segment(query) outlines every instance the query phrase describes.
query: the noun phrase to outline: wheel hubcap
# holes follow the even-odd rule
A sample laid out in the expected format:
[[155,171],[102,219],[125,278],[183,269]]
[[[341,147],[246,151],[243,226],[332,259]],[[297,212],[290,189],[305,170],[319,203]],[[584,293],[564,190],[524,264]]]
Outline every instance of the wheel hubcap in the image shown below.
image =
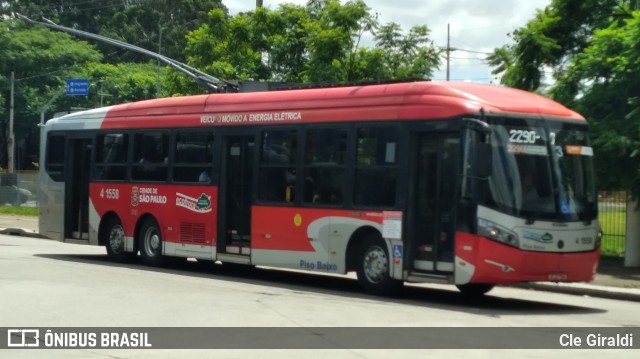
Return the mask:
[[161,249],[161,240],[159,234],[156,229],[150,228],[146,231],[144,239],[145,249],[146,253],[150,256],[154,256],[158,255]]
[[382,248],[378,247],[372,247],[366,254],[364,258],[363,268],[365,275],[369,281],[374,283],[378,283],[382,281],[387,277],[388,273],[388,258],[385,252]]
[[122,226],[119,225],[112,227],[109,237],[109,245],[111,249],[114,253],[122,253],[124,250],[124,232]]

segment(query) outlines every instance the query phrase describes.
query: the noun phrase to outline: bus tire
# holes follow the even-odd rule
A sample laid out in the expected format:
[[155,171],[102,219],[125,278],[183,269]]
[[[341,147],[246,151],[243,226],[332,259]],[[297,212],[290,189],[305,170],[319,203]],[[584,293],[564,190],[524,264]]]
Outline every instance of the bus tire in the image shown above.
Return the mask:
[[140,227],[139,236],[139,247],[142,260],[145,264],[153,266],[162,266],[165,262],[165,258],[162,253],[163,247],[162,233],[158,224],[153,218],[146,218]]
[[456,286],[463,295],[472,298],[477,298],[483,296],[494,288],[494,284],[476,283],[468,283],[470,284],[458,285]]
[[125,233],[121,221],[115,216],[109,219],[105,227],[105,245],[107,253],[109,259],[116,262],[126,262],[135,258],[137,254],[136,252],[127,252],[125,248]]
[[357,262],[356,269],[358,281],[365,292],[375,295],[388,296],[395,294],[402,288],[403,282],[390,276],[390,258],[387,247],[385,242],[378,233],[372,233],[365,238],[359,245],[357,255]]

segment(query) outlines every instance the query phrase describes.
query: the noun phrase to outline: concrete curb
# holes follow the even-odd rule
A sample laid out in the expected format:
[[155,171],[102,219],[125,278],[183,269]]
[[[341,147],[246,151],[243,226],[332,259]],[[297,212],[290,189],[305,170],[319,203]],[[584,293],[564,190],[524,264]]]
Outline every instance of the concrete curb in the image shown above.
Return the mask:
[[517,284],[513,286],[519,288],[558,293],[593,297],[620,300],[640,302],[640,289],[634,288],[627,288],[604,286],[580,283],[527,283],[525,284]]
[[33,230],[30,230],[22,228],[0,228],[0,234],[19,236],[34,238],[47,238],[39,233],[38,233]]

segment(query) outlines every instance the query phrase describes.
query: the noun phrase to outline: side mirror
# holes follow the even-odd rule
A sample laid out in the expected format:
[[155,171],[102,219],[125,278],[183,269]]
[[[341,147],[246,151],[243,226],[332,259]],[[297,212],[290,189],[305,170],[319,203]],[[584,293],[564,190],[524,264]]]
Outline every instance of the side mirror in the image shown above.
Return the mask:
[[487,134],[491,132],[489,125],[485,122],[485,121],[473,118],[464,118],[463,120],[463,124],[466,128],[482,133]]
[[492,175],[492,146],[488,143],[476,143],[476,176],[480,178],[484,179]]

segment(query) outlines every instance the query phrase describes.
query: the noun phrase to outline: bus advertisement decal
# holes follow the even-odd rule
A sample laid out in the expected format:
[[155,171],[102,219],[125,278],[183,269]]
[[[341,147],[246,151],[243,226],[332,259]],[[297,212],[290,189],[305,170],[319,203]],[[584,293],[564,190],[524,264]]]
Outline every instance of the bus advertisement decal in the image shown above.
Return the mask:
[[185,208],[193,212],[200,213],[208,213],[212,211],[211,204],[211,196],[202,193],[199,198],[194,198],[181,193],[176,193],[176,206]]

